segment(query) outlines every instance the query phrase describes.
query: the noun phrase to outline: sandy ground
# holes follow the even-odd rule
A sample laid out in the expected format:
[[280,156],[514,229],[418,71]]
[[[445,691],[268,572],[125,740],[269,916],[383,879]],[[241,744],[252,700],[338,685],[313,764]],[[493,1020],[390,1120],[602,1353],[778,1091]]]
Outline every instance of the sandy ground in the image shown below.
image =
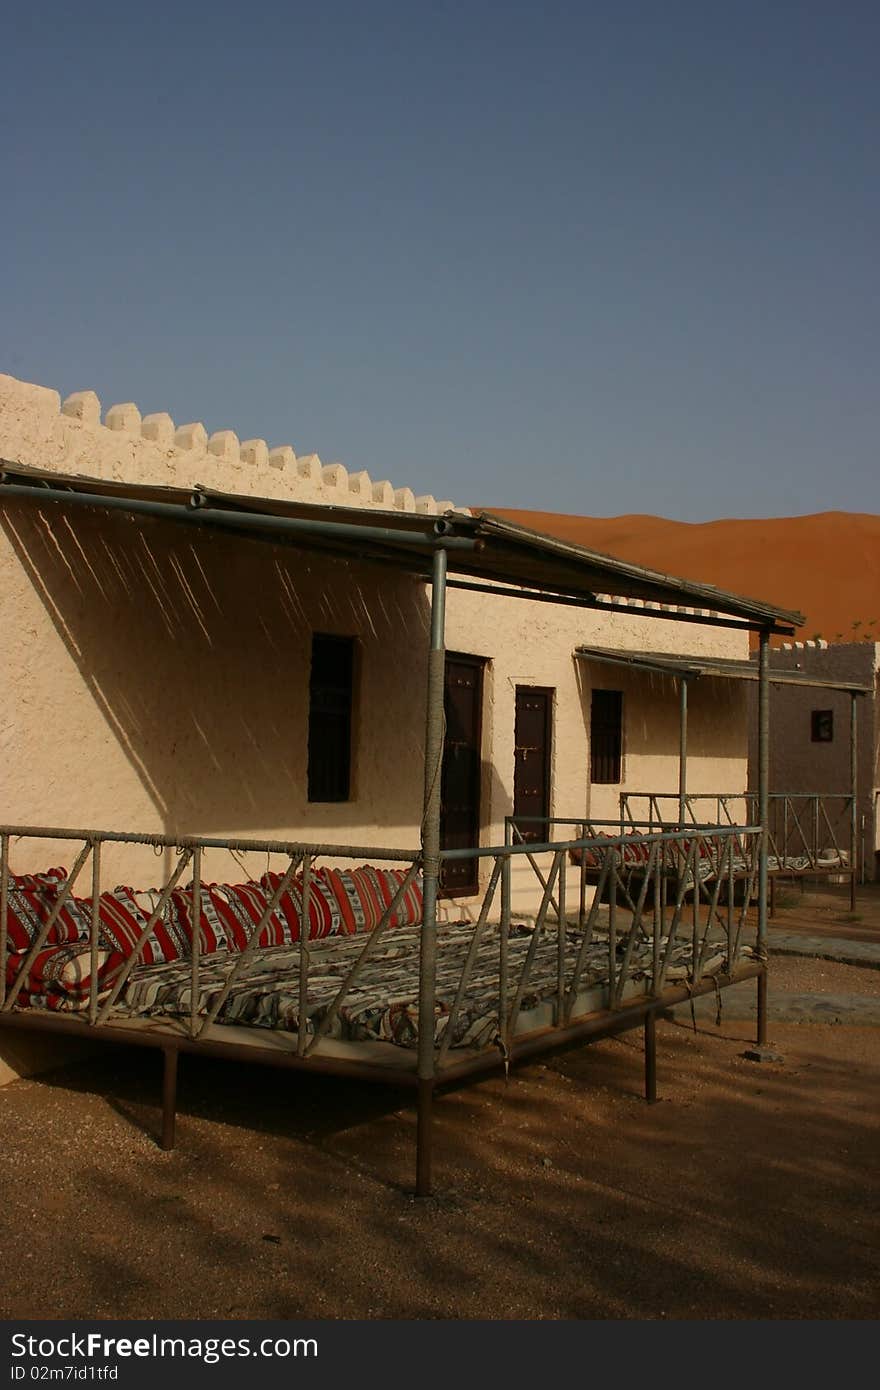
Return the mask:
[[[444,1096],[437,1102],[436,1197],[420,1202],[411,1196],[415,1117],[399,1093],[193,1058],[182,1058],[178,1151],[166,1155],[157,1148],[159,1064],[155,1055],[107,1048],[100,1060],[38,1080],[17,1082],[0,1092],[0,1130],[7,1177],[0,1226],[7,1262],[0,1303],[2,1317],[644,1318],[873,1318],[880,1312],[880,1177],[877,1098],[880,1093],[880,1030],[814,1025],[772,1025],[771,1037],[785,1061],[755,1065],[741,1057],[751,1026],[726,1021],[723,1025],[658,1024],[660,1104],[643,1102],[640,1033],[592,1044]],[[774,989],[876,992],[880,971],[787,958],[773,963]]]
[[857,885],[856,911],[850,911],[850,885],[781,880],[777,892],[778,910],[769,925],[788,932],[794,931],[813,936],[830,936],[838,940],[880,943],[880,881]]

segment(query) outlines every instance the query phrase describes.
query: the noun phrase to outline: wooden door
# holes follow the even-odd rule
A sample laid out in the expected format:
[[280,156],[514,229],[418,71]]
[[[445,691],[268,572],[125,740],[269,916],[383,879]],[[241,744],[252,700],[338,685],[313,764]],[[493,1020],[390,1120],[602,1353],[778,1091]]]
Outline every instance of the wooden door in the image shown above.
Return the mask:
[[[441,786],[441,847],[445,849],[473,848],[479,844],[480,818],[482,690],[484,662],[478,658],[451,653],[446,659],[445,676],[445,711],[446,723]],[[470,858],[444,862],[441,877],[441,890],[448,895],[473,895],[479,890],[478,858]]]
[[[548,817],[550,813],[551,742],[552,690],[532,687],[517,687],[515,705],[514,817]],[[517,828],[524,841],[541,842],[553,838],[548,826],[524,820]]]

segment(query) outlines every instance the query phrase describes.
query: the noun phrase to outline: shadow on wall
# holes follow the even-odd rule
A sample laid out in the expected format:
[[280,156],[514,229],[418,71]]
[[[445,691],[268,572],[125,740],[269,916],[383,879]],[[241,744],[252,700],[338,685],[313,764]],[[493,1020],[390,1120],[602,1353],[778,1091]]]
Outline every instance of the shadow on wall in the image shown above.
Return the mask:
[[[53,729],[25,730],[27,739],[82,741],[82,812],[102,823],[101,767],[94,755],[109,726],[166,833],[239,833],[305,829],[314,840],[338,826],[419,824],[428,607],[424,588],[407,575],[272,544],[114,514],[41,512],[24,505],[5,509],[2,528],[95,705],[60,708]],[[361,645],[355,719],[354,799],[342,805],[307,803],[308,700],[311,635],[315,630],[358,637]],[[52,684],[62,652],[37,634],[39,680]],[[144,799],[122,769],[132,805]],[[128,823],[124,829],[152,829]]]
[[[622,667],[592,666],[588,662],[576,661],[576,675],[585,725],[590,726],[592,692],[594,688],[622,690],[624,697],[624,756],[679,756],[679,681],[660,673],[631,671]],[[727,679],[705,677],[691,684],[688,702],[688,752],[691,757],[727,759],[740,740],[744,759],[748,712],[745,683]]]

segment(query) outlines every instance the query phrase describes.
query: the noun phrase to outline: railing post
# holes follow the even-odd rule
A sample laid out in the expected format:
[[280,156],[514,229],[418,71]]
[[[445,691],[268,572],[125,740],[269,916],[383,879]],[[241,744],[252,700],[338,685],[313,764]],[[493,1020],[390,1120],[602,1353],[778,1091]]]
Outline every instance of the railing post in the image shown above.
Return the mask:
[[609,888],[609,919],[608,956],[609,981],[608,990],[608,1009],[613,1008],[616,991],[616,971],[617,961],[616,956],[617,934],[617,908],[618,854],[616,849],[610,847],[605,854],[610,857],[611,865],[611,878]]
[[190,1035],[195,1038],[198,1030],[198,1010],[199,978],[201,951],[201,866],[202,850],[200,845],[196,845],[193,851],[192,861],[193,875],[191,894],[192,898],[192,920],[193,924],[191,950],[190,1013]]
[[177,1047],[168,1047],[163,1049],[163,1102],[161,1148],[166,1151],[174,1150],[175,1140],[178,1051]]
[[581,843],[579,870],[579,895],[578,918],[578,928],[579,932],[583,930],[586,913],[586,851],[585,842],[587,838],[587,828],[584,822],[578,827]]
[[656,1015],[654,1009],[650,1009],[645,1013],[644,1028],[645,1068],[645,1099],[648,1104],[655,1104],[657,1099],[656,1056]]
[[678,816],[680,827],[684,829],[687,788],[687,756],[688,734],[688,681],[680,676],[679,681],[679,778],[678,801]]
[[101,841],[95,841],[93,847],[92,874],[92,900],[90,918],[90,970],[89,1021],[91,1025],[95,1025],[98,1009],[98,956],[100,925]]
[[820,798],[818,793],[813,795],[811,799],[813,812],[812,819],[812,845],[807,847],[807,852],[810,857],[813,864],[815,865],[818,859],[819,847],[819,820]]
[[312,859],[307,855],[303,863],[302,888],[302,921],[300,929],[299,952],[298,1024],[297,1041],[297,1053],[304,1057],[308,1042],[308,980],[310,960],[309,949],[311,898],[311,881]]
[[757,1042],[760,1047],[767,1044],[767,980],[766,976],[767,944],[769,803],[769,737],[770,733],[769,682],[769,659],[770,639],[767,630],[760,632],[759,675],[758,785],[760,837],[759,858],[757,952],[762,969],[758,979],[757,1008]]
[[664,872],[665,858],[665,843],[661,840],[657,845],[657,853],[654,866],[653,898],[652,949],[652,966],[651,989],[652,994],[656,994],[659,971],[662,929],[665,906],[665,876]]
[[417,1150],[416,1161],[416,1195],[427,1196],[431,1193],[432,1119],[435,1067],[434,1044],[436,960],[436,908],[440,867],[440,797],[444,734],[445,626],[447,554],[439,545],[432,556],[431,622],[427,691],[423,815],[422,822],[423,911],[420,940],[419,997]]
[[558,880],[557,975],[557,997],[555,1025],[559,1027],[563,1026],[565,1005],[565,972],[567,939],[566,930],[566,855],[562,854]]
[[6,1001],[6,979],[8,944],[8,890],[9,868],[9,834],[3,833],[0,837],[0,1006]]
[[855,692],[851,692],[850,697],[851,704],[850,715],[850,792],[851,796],[850,821],[850,908],[853,913],[856,907],[857,838],[858,833],[857,816],[858,775],[857,724],[857,697]]
[[511,915],[511,854],[506,854],[503,859],[501,869],[501,916],[499,938],[499,1032],[503,1053],[507,1055],[509,1047],[508,1010],[509,971],[509,935]]

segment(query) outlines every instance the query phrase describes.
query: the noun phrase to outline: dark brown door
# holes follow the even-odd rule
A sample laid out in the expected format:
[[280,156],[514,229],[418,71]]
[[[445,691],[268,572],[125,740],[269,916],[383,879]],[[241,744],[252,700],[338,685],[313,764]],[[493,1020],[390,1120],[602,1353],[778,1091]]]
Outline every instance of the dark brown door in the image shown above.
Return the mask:
[[[477,658],[452,654],[447,656],[445,672],[445,708],[446,726],[441,787],[441,847],[445,849],[475,848],[479,844],[481,764],[481,734],[483,661]],[[444,862],[441,878],[441,890],[448,894],[475,894],[478,890],[478,859],[469,858]]]
[[514,817],[524,817],[517,827],[523,840],[534,842],[542,842],[553,838],[547,826],[530,822],[529,817],[549,817],[550,808],[551,728],[552,690],[529,687],[516,687],[515,720]]

